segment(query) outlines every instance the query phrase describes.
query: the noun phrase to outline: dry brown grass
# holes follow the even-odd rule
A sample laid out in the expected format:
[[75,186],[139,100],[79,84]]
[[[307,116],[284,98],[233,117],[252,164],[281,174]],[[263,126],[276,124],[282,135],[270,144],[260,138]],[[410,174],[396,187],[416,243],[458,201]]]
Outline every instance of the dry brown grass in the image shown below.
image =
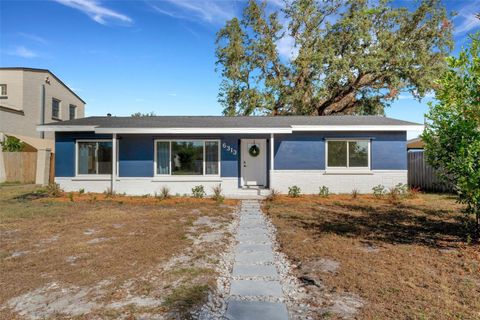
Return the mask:
[[[196,302],[203,299],[214,282],[213,262],[209,261],[222,249],[223,240],[216,243],[205,243],[192,255],[193,238],[214,230],[209,224],[196,227],[194,223],[198,218],[208,216],[220,230],[231,221],[235,201],[228,200],[221,205],[210,199],[172,198],[161,201],[152,197],[128,197],[86,194],[73,194],[73,203],[69,195],[65,194],[58,198],[49,198],[37,192],[34,186],[0,186],[0,259],[1,263],[0,318],[4,319],[13,318],[16,313],[6,306],[9,300],[55,282],[64,287],[87,288],[102,286],[97,292],[88,292],[100,306],[116,301],[125,301],[132,297],[150,298],[162,301],[169,297],[168,302],[148,308],[131,304],[117,308],[96,308],[90,313],[105,318],[115,318],[121,314],[135,315],[140,311],[158,313],[176,310],[177,305],[182,305],[182,312],[193,306],[190,300],[186,302],[175,300],[177,287],[181,287],[185,296],[189,299],[188,292],[190,287]],[[179,273],[185,264],[189,266],[189,270]],[[200,291],[196,290],[198,286],[207,286]],[[164,268],[168,261],[174,264]],[[179,257],[177,264],[172,258]]]
[[[321,287],[308,286],[312,306],[316,307],[316,316],[341,317],[332,311],[333,297],[351,294],[359,296],[365,303],[354,317],[360,319],[480,319],[480,251],[478,246],[470,246],[465,242],[463,225],[464,219],[461,208],[452,197],[445,195],[421,194],[413,199],[406,199],[394,205],[385,199],[377,199],[363,194],[354,199],[349,195],[335,195],[327,198],[305,197],[294,199],[283,197],[265,204],[265,210],[279,230],[278,236],[282,249],[298,267],[295,271],[299,276],[305,276],[316,281]],[[333,272],[316,267],[321,258],[339,262],[339,268]]]

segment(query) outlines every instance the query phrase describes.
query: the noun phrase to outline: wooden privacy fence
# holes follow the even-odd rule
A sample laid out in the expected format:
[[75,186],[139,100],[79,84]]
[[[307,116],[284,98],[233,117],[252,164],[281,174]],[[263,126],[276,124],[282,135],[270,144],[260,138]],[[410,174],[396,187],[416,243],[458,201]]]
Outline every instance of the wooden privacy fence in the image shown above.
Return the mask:
[[452,187],[443,182],[439,179],[434,168],[429,165],[426,161],[425,156],[423,151],[409,151],[408,154],[408,184],[410,188],[417,187],[424,191],[441,192],[452,192]]
[[35,183],[36,177],[37,156],[37,152],[3,152],[4,163],[5,167],[6,179],[7,182],[34,183]]
[[55,155],[56,154],[52,153],[50,155],[50,162],[49,179],[49,183],[54,183],[55,177]]

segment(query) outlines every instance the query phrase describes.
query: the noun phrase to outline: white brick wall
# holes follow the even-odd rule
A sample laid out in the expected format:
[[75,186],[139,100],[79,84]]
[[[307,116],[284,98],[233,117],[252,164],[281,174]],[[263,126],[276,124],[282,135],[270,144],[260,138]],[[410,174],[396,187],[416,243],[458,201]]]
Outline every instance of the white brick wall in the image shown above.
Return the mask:
[[324,170],[275,170],[270,172],[271,176],[271,186],[275,189],[283,193],[288,193],[288,187],[295,185],[298,186],[303,194],[318,194],[320,186],[327,186],[332,193],[350,193],[353,189],[357,189],[360,193],[372,193],[372,187],[380,184],[388,188],[400,183],[407,184],[407,170],[374,170],[367,174],[326,174]]
[[[191,189],[196,186],[203,185],[208,196],[212,194],[212,187],[221,184],[223,193],[229,195],[234,194],[238,187],[238,178],[226,178],[210,179],[186,180],[181,178],[177,181],[172,181],[172,179],[164,180],[153,178],[117,178],[115,185],[115,192],[120,193],[124,193],[130,195],[143,195],[148,194],[153,195],[160,192],[160,190],[163,186],[167,186],[170,190],[170,194],[191,194]],[[67,192],[76,192],[83,188],[87,192],[93,192],[100,193],[104,192],[111,187],[111,180],[108,178],[102,179],[88,178],[82,178],[72,177],[74,178],[56,177],[55,182],[59,184],[62,189]]]

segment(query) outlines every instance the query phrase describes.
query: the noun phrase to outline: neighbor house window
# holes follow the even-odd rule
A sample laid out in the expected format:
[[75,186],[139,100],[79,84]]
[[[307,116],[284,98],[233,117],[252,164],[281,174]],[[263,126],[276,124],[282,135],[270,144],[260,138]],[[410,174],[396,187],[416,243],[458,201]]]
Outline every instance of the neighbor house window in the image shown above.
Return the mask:
[[74,105],[69,105],[69,120],[72,120],[76,118],[76,106]]
[[105,140],[97,141],[77,141],[77,175],[104,175],[111,174],[112,170],[112,142]]
[[155,142],[155,171],[156,175],[219,175],[219,162],[220,160],[219,141],[213,140],[185,140],[161,141],[159,140]]
[[60,119],[60,100],[53,98],[52,101],[52,118],[56,119]]
[[5,84],[0,84],[0,96],[7,96],[7,85]]
[[370,141],[366,140],[327,140],[327,168],[334,169],[338,168],[341,169],[369,169],[370,165]]

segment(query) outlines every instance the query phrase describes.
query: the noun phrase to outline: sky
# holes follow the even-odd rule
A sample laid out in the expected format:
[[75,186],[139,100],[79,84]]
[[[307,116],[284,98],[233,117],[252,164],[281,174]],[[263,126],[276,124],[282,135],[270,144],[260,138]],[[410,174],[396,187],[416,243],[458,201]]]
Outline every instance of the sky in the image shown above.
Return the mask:
[[[153,112],[158,115],[220,115],[222,110],[217,98],[221,77],[215,70],[215,34],[224,25],[225,21],[241,14],[246,1],[206,0],[139,0],[135,1],[73,0],[0,0],[0,66],[5,67],[17,66],[49,69],[87,102],[86,115],[107,115],[125,116],[137,112]],[[473,16],[480,11],[480,0],[444,0],[447,10],[457,12],[454,22],[455,55],[467,42],[467,34],[480,30],[480,20]],[[419,102],[407,94],[401,94],[391,107],[386,110],[386,116],[422,123],[431,95]],[[286,39],[279,44],[279,50],[285,57],[291,53],[290,40]],[[414,0],[398,0],[392,3],[396,6],[415,6]],[[282,4],[284,0],[269,0],[269,7],[273,10]]]

